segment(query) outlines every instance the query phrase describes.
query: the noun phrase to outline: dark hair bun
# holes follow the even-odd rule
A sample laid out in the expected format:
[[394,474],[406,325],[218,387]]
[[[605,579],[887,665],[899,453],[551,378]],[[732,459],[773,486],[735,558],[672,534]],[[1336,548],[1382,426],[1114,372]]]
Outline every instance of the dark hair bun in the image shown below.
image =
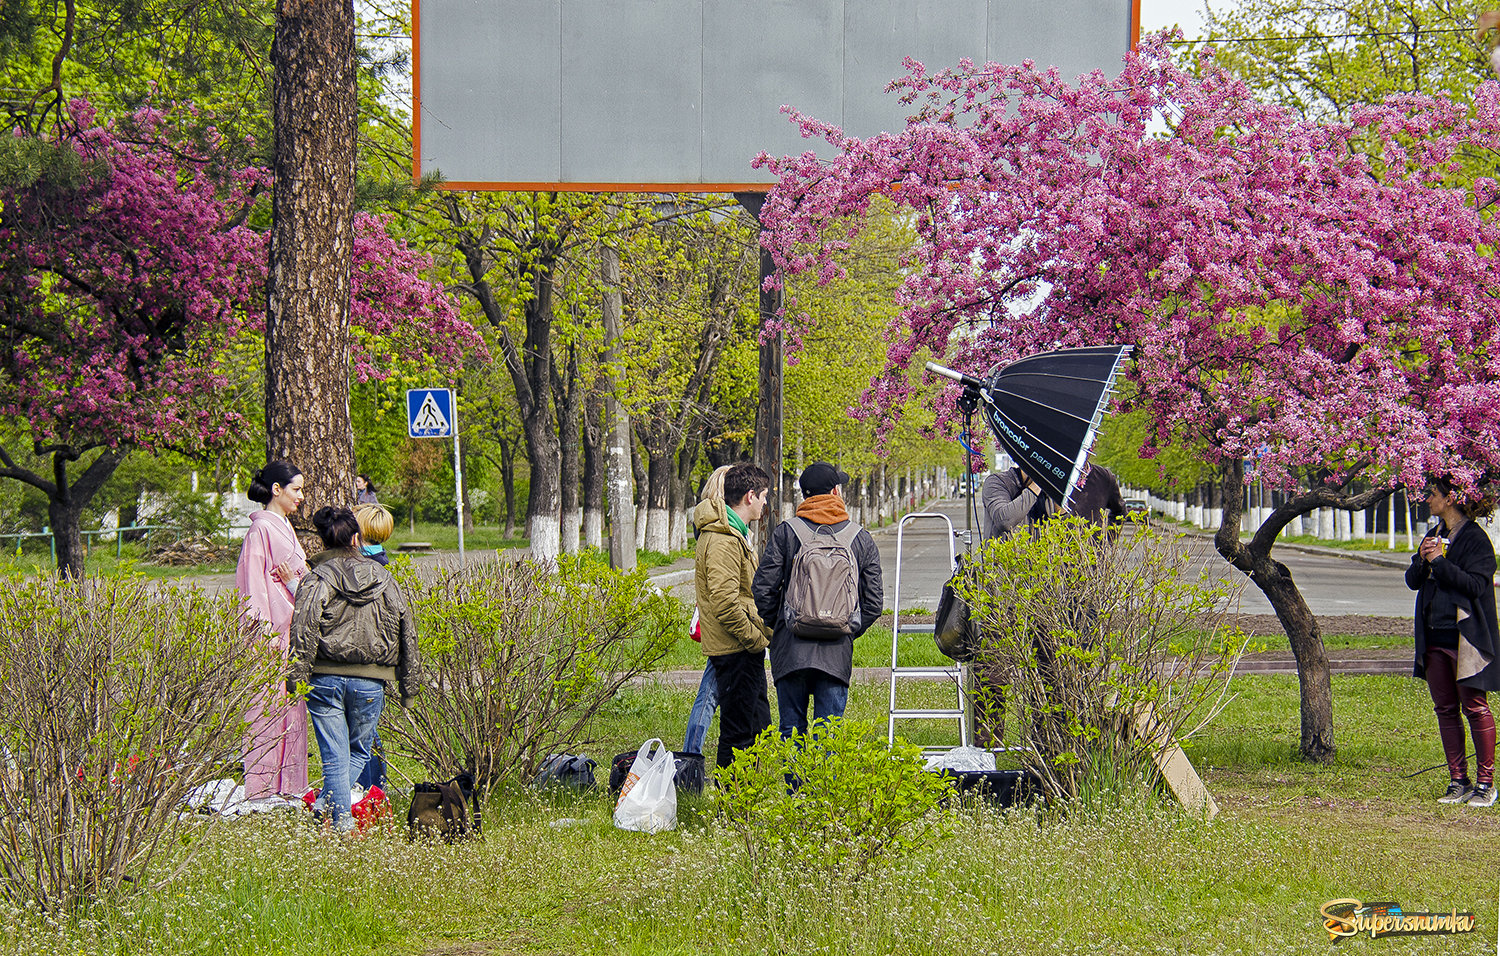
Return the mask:
[[326,506],[317,510],[312,517],[313,524],[326,548],[349,548],[353,538],[359,531],[358,521],[349,508]]
[[300,474],[300,470],[284,461],[274,461],[269,463],[252,477],[246,492],[249,500],[265,505],[270,503],[273,496],[272,487],[278,483],[284,487]]

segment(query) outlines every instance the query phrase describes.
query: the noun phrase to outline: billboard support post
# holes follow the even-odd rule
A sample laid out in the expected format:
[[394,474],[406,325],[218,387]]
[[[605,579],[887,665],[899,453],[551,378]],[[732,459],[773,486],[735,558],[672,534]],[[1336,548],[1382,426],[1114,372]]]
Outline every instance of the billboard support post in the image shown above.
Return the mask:
[[[753,457],[755,462],[770,477],[770,494],[760,522],[756,545],[758,554],[763,552],[771,533],[781,519],[784,451],[784,336],[778,331],[774,336],[762,340],[759,347],[759,391],[755,422]],[[759,251],[759,327],[763,335],[768,324],[774,322],[782,307],[782,289],[766,289],[766,283],[775,273],[775,264],[770,251],[763,244]],[[759,192],[736,192],[735,197],[757,221],[767,194]]]

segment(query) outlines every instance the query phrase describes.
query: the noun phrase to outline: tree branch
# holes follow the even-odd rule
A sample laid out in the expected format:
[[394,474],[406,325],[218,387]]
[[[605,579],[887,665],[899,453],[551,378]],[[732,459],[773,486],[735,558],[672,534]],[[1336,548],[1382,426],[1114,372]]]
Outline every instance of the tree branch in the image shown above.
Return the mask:
[[17,465],[6,448],[0,445],[0,461],[5,467],[0,469],[0,478],[10,478],[32,486],[43,492],[50,499],[55,497],[55,485],[29,470]]

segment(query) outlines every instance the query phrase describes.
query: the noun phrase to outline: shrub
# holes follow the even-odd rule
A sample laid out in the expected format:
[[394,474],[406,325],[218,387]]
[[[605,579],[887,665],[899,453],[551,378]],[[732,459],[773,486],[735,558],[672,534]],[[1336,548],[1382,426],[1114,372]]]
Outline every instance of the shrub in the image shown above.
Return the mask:
[[490,561],[442,571],[424,580],[407,568],[399,570],[418,623],[426,687],[409,709],[398,711],[382,730],[390,744],[440,778],[467,769],[483,791],[508,777],[531,775],[546,755],[584,743],[577,738],[586,723],[624,684],[659,661],[685,626],[679,603],[652,588],[643,569],[627,575],[576,556],[563,555],[555,566],[527,561]]
[[1074,801],[1091,788],[1158,782],[1155,757],[1197,730],[1216,712],[1246,639],[1229,620],[1240,586],[1216,579],[1217,562],[1206,539],[1171,536],[1138,524],[1117,535],[1081,518],[1067,517],[1045,522],[1035,532],[987,542],[959,587],[981,632],[976,707],[993,726],[1009,715],[1020,739],[1022,762],[1042,779],[1051,796]]
[[953,793],[950,778],[925,771],[919,748],[898,740],[893,748],[866,725],[840,720],[816,721],[805,737],[799,734],[783,739],[774,727],[763,732],[752,746],[738,753],[732,765],[716,774],[720,787],[715,796],[720,821],[738,836],[754,875],[766,867],[794,863],[836,874],[861,876],[888,859],[897,858],[936,839],[945,829],[945,816],[935,811]]
[[180,867],[192,858],[186,831],[199,825],[180,812],[185,794],[220,774],[223,764],[238,760],[244,729],[242,715],[255,698],[276,681],[280,663],[257,651],[261,644],[253,629],[244,626],[235,596],[212,597],[193,589],[155,589],[137,578],[74,581],[14,580],[0,591],[0,812],[0,885],[9,900],[55,912],[127,886],[151,886],[150,866],[159,848],[187,843],[175,859]]

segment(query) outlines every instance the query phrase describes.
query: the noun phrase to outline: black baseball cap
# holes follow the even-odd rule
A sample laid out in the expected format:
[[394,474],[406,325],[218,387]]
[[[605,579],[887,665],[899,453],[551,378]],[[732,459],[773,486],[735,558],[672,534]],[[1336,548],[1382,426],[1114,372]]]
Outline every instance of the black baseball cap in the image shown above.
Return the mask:
[[831,493],[834,488],[849,483],[849,476],[834,465],[824,462],[815,462],[805,469],[799,479],[799,484],[805,497]]

